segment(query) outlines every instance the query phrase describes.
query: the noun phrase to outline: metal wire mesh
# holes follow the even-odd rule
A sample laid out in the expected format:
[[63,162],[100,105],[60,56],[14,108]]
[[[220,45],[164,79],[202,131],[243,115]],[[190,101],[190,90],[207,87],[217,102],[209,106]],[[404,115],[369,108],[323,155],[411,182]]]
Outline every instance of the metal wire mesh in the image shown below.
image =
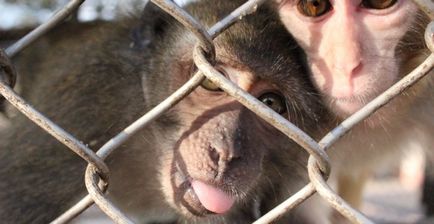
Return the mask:
[[[132,223],[127,216],[105,197],[104,193],[108,186],[109,174],[107,166],[104,162],[105,158],[135,133],[160,116],[180,101],[195,89],[205,78],[209,79],[223,90],[301,146],[309,153],[308,170],[310,183],[292,196],[253,223],[259,224],[271,222],[306,200],[316,192],[322,197],[333,207],[353,223],[373,223],[369,219],[349,205],[332,190],[326,182],[330,172],[331,166],[326,151],[340,138],[352,128],[426,75],[434,67],[434,55],[432,54],[420,65],[416,69],[339,125],[317,142],[290,122],[230,81],[211,65],[215,56],[213,39],[242,17],[255,11],[266,0],[252,0],[248,1],[226,17],[207,30],[203,26],[176,4],[168,0],[151,0],[157,5],[178,20],[189,30],[199,38],[194,50],[194,61],[198,69],[195,75],[185,84],[162,102],[106,143],[95,153],[73,136],[51,121],[32,107],[12,89],[17,75],[9,59],[63,20],[72,12],[77,9],[84,0],[72,0],[64,8],[60,10],[47,22],[37,28],[4,51],[0,49],[0,92],[9,102],[30,119],[74,152],[88,163],[85,178],[86,187],[89,193],[86,197],[52,223],[65,223],[78,215],[95,202],[115,223]],[[434,20],[434,2],[427,0],[414,0],[430,18]],[[426,30],[425,37],[428,48],[434,53],[434,22],[430,22]]]

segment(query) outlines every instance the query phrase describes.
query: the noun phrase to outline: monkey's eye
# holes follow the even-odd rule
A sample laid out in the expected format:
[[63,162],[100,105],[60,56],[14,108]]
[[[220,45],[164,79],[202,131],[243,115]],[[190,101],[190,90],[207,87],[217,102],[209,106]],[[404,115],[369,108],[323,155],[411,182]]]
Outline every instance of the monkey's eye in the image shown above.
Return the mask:
[[371,9],[377,9],[379,10],[388,8],[394,5],[398,1],[396,0],[362,0],[361,5],[366,8]]
[[329,11],[330,11],[331,7],[329,0],[300,0],[297,5],[297,8],[300,13],[308,17],[318,17],[324,14]]
[[285,100],[283,96],[276,93],[270,92],[263,94],[259,97],[257,98],[261,101],[266,105],[278,113],[281,114],[285,113],[287,110],[286,104]]
[[207,90],[212,91],[223,91],[220,87],[215,84],[210,80],[206,78],[204,79],[206,80],[202,81],[201,86]]

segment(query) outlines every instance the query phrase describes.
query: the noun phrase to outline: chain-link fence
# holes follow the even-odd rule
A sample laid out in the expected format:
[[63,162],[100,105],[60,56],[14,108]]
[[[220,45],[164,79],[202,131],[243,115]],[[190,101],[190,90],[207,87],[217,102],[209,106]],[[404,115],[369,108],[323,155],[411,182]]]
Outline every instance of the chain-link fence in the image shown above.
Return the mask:
[[[332,130],[318,142],[252,96],[235,85],[212,66],[208,59],[215,57],[213,39],[246,15],[253,13],[266,0],[252,0],[248,1],[213,26],[208,30],[176,4],[168,0],[151,0],[157,5],[179,21],[198,38],[193,57],[198,70],[183,86],[166,99],[105,144],[95,153],[87,146],[40,113],[32,107],[12,89],[17,75],[11,63],[11,58],[23,49],[62,21],[72,12],[77,9],[84,0],[71,0],[65,7],[57,12],[48,22],[44,23],[4,51],[0,49],[0,93],[14,106],[31,120],[73,151],[88,163],[85,175],[85,182],[89,195],[85,197],[78,203],[52,223],[64,223],[70,220],[95,203],[112,219],[118,223],[133,223],[117,207],[108,200],[104,193],[109,185],[107,181],[110,174],[104,160],[107,156],[134,134],[168,110],[194,90],[206,77],[235,99],[286,135],[305,149],[310,155],[308,163],[308,170],[310,181],[305,187],[253,223],[269,223],[303,202],[316,192],[322,197],[333,207],[353,223],[373,223],[368,218],[350,206],[331,189],[326,182],[330,173],[331,165],[327,155],[327,149],[352,128],[426,75],[434,67],[434,55],[432,54],[420,65],[416,69]],[[414,0],[430,18],[434,20],[434,3],[430,0]],[[429,49],[434,52],[434,21],[428,25],[425,35],[426,43]]]

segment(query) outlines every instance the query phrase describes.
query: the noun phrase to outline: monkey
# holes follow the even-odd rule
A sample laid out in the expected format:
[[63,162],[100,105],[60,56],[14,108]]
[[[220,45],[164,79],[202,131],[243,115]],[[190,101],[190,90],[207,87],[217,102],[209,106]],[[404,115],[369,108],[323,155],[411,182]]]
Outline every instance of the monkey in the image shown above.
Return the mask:
[[[261,119],[206,78],[192,93],[113,152],[106,160],[110,170],[108,197],[121,210],[136,223],[250,223],[279,203],[281,199],[296,192],[307,183],[307,153],[286,136]],[[197,40],[187,29],[165,13],[148,3],[142,15],[119,21],[72,29],[65,25],[59,27],[21,53],[14,59],[22,84],[22,96],[46,116],[94,150],[99,148],[128,125],[162,101],[188,80],[197,69],[192,60],[192,50]],[[316,133],[323,108],[317,93],[308,77],[303,53],[281,22],[276,11],[267,4],[233,25],[215,39],[216,53],[215,67],[227,78],[308,133]],[[86,194],[82,179],[86,163],[26,118],[17,112],[8,128],[0,130],[0,190],[0,219],[6,223],[47,223],[55,218]],[[184,9],[208,28],[244,2],[219,0],[190,3]],[[281,219],[282,223],[327,223],[326,217],[313,198]]]
[[[319,92],[324,103],[332,115],[332,122],[326,132],[360,109],[407,74],[425,59],[431,53],[426,49],[423,34],[429,20],[425,14],[421,12],[412,0],[368,0],[352,1],[338,0],[334,1],[324,0],[279,0],[275,3],[281,19],[288,30],[306,53],[307,62],[311,72],[310,78]],[[338,193],[352,205],[357,208],[361,207],[363,186],[372,172],[394,160],[398,160],[403,150],[403,142],[411,140],[419,143],[429,152],[433,147],[432,136],[434,129],[434,96],[431,89],[434,83],[432,75],[427,76],[355,127],[329,149],[333,169],[331,179],[337,186]]]

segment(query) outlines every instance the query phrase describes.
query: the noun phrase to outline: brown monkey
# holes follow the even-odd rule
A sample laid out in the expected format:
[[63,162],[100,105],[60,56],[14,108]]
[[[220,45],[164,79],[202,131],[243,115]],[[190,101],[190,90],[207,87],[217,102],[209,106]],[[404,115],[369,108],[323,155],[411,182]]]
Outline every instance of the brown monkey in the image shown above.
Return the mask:
[[[109,191],[110,198],[135,221],[142,223],[170,221],[208,223],[249,223],[276,205],[283,197],[294,193],[306,183],[306,153],[284,135],[259,118],[208,80],[171,110],[120,147],[107,159],[111,172]],[[192,60],[192,48],[197,40],[189,31],[163,13],[157,13],[150,5],[141,18],[118,24],[100,24],[81,29],[74,29],[74,35],[69,34],[68,27],[61,27],[23,53],[17,61],[23,85],[23,95],[37,108],[95,150],[130,123],[167,97],[189,79],[195,69]],[[321,109],[313,87],[307,77],[300,50],[270,7],[264,5],[253,15],[247,16],[216,38],[216,66],[226,77],[288,119],[309,132],[313,131]],[[47,134],[22,116],[11,117],[11,127],[1,134],[0,168],[0,219],[9,223],[46,223],[54,218],[85,194],[83,183],[84,162]],[[203,1],[187,6],[187,11],[208,27],[212,25],[244,1]],[[325,223],[324,217],[308,203],[290,215],[283,222],[305,223],[310,222]]]
[[[428,19],[411,0],[336,0],[278,0],[280,17],[306,53],[309,66],[312,72],[311,78],[322,96],[323,100],[338,122],[348,117],[395,83],[423,60],[428,54],[424,44],[423,35]],[[428,76],[356,127],[330,149],[334,172],[337,179],[340,194],[354,206],[359,207],[361,202],[361,192],[367,175],[388,160],[392,161],[398,159],[404,142],[410,140],[420,142],[428,151],[433,147],[432,134],[434,130],[434,96],[432,90],[433,76]]]

